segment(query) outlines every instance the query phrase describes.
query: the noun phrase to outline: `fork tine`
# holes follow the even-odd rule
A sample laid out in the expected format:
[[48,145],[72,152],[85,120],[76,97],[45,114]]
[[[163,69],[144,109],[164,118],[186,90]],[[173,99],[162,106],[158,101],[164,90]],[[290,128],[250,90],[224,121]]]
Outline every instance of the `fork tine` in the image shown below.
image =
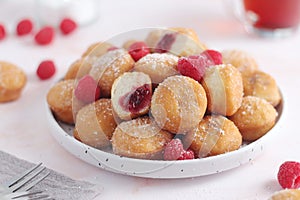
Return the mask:
[[16,197],[12,198],[12,200],[16,199],[17,200],[21,200],[23,199],[26,200],[24,199],[29,200],[37,200],[48,199],[51,197],[49,195],[45,194],[44,195],[34,196],[30,196]]
[[42,163],[40,163],[34,166],[30,169],[29,169],[23,173],[11,180],[10,185],[9,183],[8,187],[12,187],[14,185],[19,181],[29,174],[36,169],[42,165]]
[[49,199],[49,195],[45,195],[47,194],[33,197],[29,197],[30,200],[36,200]]
[[46,174],[42,176],[28,184],[29,185],[24,186],[19,190],[17,191],[27,191],[29,190],[37,184],[46,178],[50,173],[51,172],[47,172]]
[[5,195],[5,199],[15,199],[20,200],[25,199],[29,199],[30,196],[40,194],[43,192],[41,191],[36,191],[34,192],[20,192],[12,193]]
[[27,183],[39,174],[44,170],[45,170],[45,167],[38,167],[31,171],[31,172],[21,179],[11,187],[10,188],[11,191],[14,192],[21,188],[21,187]]

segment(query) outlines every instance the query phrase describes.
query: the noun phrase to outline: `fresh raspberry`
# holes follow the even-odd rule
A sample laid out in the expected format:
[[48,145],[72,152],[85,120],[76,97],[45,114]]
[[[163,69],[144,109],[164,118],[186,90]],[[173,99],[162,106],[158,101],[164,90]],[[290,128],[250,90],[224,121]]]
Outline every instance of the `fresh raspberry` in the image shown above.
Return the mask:
[[132,58],[136,61],[137,61],[146,55],[150,53],[150,50],[146,43],[142,42],[135,42],[129,46],[129,50],[128,51]]
[[36,72],[38,76],[41,80],[45,80],[50,78],[55,74],[56,68],[54,62],[50,60],[44,60],[46,61],[42,61],[39,65]]
[[20,36],[28,34],[32,31],[33,27],[33,24],[31,20],[29,19],[24,19],[20,21],[17,25],[16,32],[18,36]]
[[208,67],[207,63],[207,59],[205,56],[201,55],[193,55],[195,56],[183,57],[178,60],[178,65],[177,67],[181,75],[187,76],[194,79],[194,80],[199,81],[201,80],[205,73],[206,67]]
[[52,42],[52,41],[54,37],[55,31],[54,33],[54,28],[50,27],[51,26],[47,26],[39,30],[37,34],[35,36],[35,40],[37,44],[42,45],[46,45]]
[[280,167],[277,176],[279,184],[285,189],[296,189],[300,187],[300,163],[298,162],[290,161],[286,161],[288,162],[284,162]]
[[75,95],[77,99],[86,103],[90,103],[95,101],[95,100],[99,99],[100,95],[100,89],[96,81],[89,75],[85,75],[79,80],[77,85],[75,89]]
[[205,56],[210,60],[211,60],[214,65],[218,65],[223,63],[222,58],[222,54],[220,52],[213,50],[205,50],[205,51],[201,53],[201,54]]
[[164,160],[179,160],[194,159],[194,152],[191,150],[184,150],[183,145],[180,139],[176,138],[177,139],[173,139],[168,143],[167,144],[164,151]]
[[183,145],[180,139],[176,138],[177,139],[173,139],[168,143],[167,144],[164,151],[164,160],[177,160],[181,157],[182,157],[185,152]]
[[194,153],[192,150],[188,150],[184,152],[178,159],[178,160],[182,160],[193,159],[195,158]]
[[6,36],[6,31],[4,25],[0,24],[0,40],[4,39]]
[[61,32],[65,35],[67,35],[74,31],[77,27],[77,23],[73,20],[69,18],[65,18],[61,21],[60,26],[60,28]]

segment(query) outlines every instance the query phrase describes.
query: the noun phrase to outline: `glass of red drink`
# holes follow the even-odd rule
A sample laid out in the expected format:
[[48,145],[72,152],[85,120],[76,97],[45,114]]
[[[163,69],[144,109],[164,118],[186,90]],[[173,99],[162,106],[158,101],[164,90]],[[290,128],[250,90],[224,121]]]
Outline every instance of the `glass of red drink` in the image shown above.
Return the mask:
[[298,28],[300,20],[300,0],[236,0],[235,2],[240,4],[236,7],[238,16],[243,22],[245,24],[248,31],[256,33],[263,36],[280,37],[288,36],[295,32]]

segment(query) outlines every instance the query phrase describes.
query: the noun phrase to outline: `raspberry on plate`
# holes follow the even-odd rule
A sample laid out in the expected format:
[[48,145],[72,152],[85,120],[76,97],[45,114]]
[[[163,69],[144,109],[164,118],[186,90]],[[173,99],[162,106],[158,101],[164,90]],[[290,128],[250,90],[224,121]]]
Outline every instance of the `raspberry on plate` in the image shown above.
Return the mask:
[[29,19],[24,19],[22,20],[18,23],[16,28],[16,32],[18,36],[22,36],[28,34],[32,31],[33,27],[33,24],[31,20]]
[[89,75],[85,75],[79,80],[74,92],[77,99],[83,102],[88,103],[94,102],[96,100],[100,97],[100,89],[95,80]]
[[73,20],[69,18],[64,18],[61,22],[59,27],[60,27],[61,32],[65,35],[67,35],[74,31],[77,27],[77,23]]
[[220,52],[213,50],[210,49],[206,50],[200,54],[205,56],[210,60],[211,60],[214,65],[218,65],[223,63],[222,58],[222,54]]
[[6,31],[4,25],[0,24],[0,40],[4,39],[6,36]]
[[35,40],[37,44],[42,45],[46,45],[52,42],[53,39],[55,34],[54,29],[53,27],[47,26],[39,30],[35,36]]
[[45,80],[50,78],[55,74],[56,68],[54,62],[50,60],[44,60],[46,61],[42,61],[39,65],[36,72],[38,76],[41,80]]
[[176,138],[177,139],[173,139],[168,143],[167,144],[164,151],[164,160],[179,160],[194,159],[194,152],[191,150],[184,150],[183,145],[180,139]]
[[136,42],[132,44],[129,47],[128,51],[132,58],[136,61],[137,61],[143,57],[150,53],[150,49],[149,48],[145,42]]
[[285,161],[280,167],[277,176],[279,184],[285,189],[296,189],[300,187],[300,164],[299,162],[291,161]]
[[188,76],[188,77],[192,78],[197,81],[200,81],[204,75],[207,67],[213,66],[215,65],[222,64],[222,54],[214,50],[207,50],[198,55],[194,55],[186,57],[183,57],[178,60],[178,67],[177,67],[181,75]]
[[200,81],[204,75],[207,66],[206,62],[207,58],[205,56],[199,55],[193,55],[195,56],[183,57],[178,60],[178,65],[177,67],[181,75],[188,76],[188,77],[192,78],[197,81]]

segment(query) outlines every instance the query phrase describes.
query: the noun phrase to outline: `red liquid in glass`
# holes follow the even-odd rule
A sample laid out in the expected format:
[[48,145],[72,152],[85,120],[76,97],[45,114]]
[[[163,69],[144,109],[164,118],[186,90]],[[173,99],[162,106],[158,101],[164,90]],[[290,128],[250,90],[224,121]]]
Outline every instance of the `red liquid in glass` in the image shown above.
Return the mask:
[[258,18],[254,25],[255,27],[260,28],[274,29],[279,28],[290,28],[297,27],[299,23],[300,19],[300,0],[244,0],[244,4],[246,12],[251,11],[257,14]]

